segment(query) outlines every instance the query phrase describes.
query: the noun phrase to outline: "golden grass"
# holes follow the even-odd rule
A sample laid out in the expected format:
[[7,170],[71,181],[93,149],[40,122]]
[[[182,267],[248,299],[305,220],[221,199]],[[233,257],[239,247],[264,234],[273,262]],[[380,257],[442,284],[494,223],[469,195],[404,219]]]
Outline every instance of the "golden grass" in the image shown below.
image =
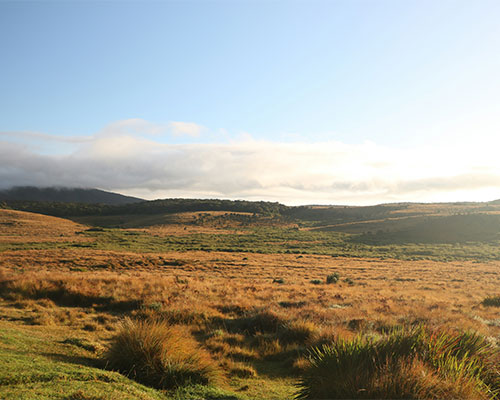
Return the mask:
[[217,383],[220,379],[220,373],[217,366],[206,351],[200,348],[187,329],[176,326],[171,326],[160,320],[144,320],[134,321],[126,318],[121,325],[118,334],[114,337],[110,347],[105,356],[108,367],[119,371],[141,383],[161,389],[170,389],[189,384],[200,384],[205,385]]
[[[210,316],[222,316],[233,319],[253,310],[264,309],[275,313],[285,320],[309,320],[324,329],[331,327],[355,331],[395,324],[418,322],[477,330],[486,335],[499,338],[498,309],[481,305],[483,299],[496,293],[500,286],[499,263],[478,264],[469,262],[448,262],[341,259],[323,256],[261,255],[195,252],[139,255],[132,253],[123,253],[83,250],[52,250],[5,252],[0,255],[0,274],[2,285],[11,287],[10,294],[13,300],[21,300],[24,295],[18,292],[27,291],[27,297],[38,297],[28,292],[64,288],[66,292],[75,293],[87,302],[105,303],[107,298],[116,303],[136,300],[145,306],[153,306],[172,313]],[[311,278],[324,280],[331,272],[339,272],[339,283],[314,285],[310,283]],[[343,282],[344,277],[352,278],[354,286]],[[275,278],[283,278],[284,284],[272,283]],[[179,261],[179,265],[170,265],[172,260]]]
[[33,213],[19,211],[0,209],[0,241],[7,243],[40,242],[63,242],[70,241],[87,242],[93,240],[76,234],[88,228],[84,226],[65,219]]
[[[351,338],[360,333],[376,335],[391,326],[425,323],[428,327],[478,331],[494,343],[500,343],[500,319],[497,307],[488,307],[481,303],[485,298],[498,296],[500,284],[500,263],[410,261],[336,258],[316,255],[228,253],[203,251],[150,253],[146,254],[78,248],[64,249],[3,251],[0,255],[0,318],[38,329],[71,331],[105,344],[114,334],[124,316],[159,319],[172,325],[184,325],[209,352],[229,378],[262,380],[263,373],[255,366],[263,362],[282,362],[289,367],[288,372],[299,373],[307,369],[308,361],[303,357],[305,348],[311,344],[328,342],[337,337]],[[23,224],[18,227],[0,224],[1,240],[10,241],[85,240],[75,233],[86,227],[56,218],[0,210],[0,214]],[[404,380],[407,374],[428,373],[416,364],[409,371],[402,365],[397,376]],[[339,273],[338,283],[326,284],[327,275]],[[382,375],[374,384],[385,386]],[[432,375],[426,382],[432,387]],[[310,284],[316,278],[321,284]]]

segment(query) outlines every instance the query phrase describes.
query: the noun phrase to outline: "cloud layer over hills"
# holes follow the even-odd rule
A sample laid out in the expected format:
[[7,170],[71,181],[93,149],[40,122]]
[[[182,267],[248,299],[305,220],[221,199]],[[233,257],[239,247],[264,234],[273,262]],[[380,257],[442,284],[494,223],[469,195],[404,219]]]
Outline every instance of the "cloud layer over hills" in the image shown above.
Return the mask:
[[[500,197],[500,162],[497,157],[495,144],[473,143],[436,147],[431,144],[417,148],[398,149],[371,143],[349,144],[331,140],[316,142],[277,142],[252,139],[250,135],[210,142],[199,140],[207,129],[194,123],[178,122],[155,124],[138,119],[115,122],[91,136],[58,136],[34,132],[0,132],[0,181],[3,188],[16,185],[93,187],[120,192],[145,198],[184,197],[210,197],[278,201],[288,204],[370,204],[399,201],[426,201],[491,200]],[[186,142],[172,143],[172,138],[186,138]]]

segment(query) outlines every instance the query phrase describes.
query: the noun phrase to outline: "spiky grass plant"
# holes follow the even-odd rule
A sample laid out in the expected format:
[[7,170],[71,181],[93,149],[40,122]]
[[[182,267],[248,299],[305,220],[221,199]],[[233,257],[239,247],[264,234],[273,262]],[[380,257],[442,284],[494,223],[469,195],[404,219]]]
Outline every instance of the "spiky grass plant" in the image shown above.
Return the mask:
[[311,349],[309,356],[310,367],[305,371],[299,384],[297,399],[372,398],[461,398],[498,399],[500,391],[499,351],[488,344],[484,338],[471,333],[432,332],[422,327],[411,329],[400,329],[391,331],[379,339],[372,339],[360,336],[350,340],[337,339],[332,343]]
[[217,366],[207,353],[198,346],[196,342],[186,330],[179,327],[169,325],[163,321],[155,320],[140,320],[136,321],[126,318],[122,324],[119,332],[113,340],[111,345],[105,356],[108,367],[121,372],[139,382],[159,389],[169,389],[190,384],[212,384],[219,382],[220,376]]

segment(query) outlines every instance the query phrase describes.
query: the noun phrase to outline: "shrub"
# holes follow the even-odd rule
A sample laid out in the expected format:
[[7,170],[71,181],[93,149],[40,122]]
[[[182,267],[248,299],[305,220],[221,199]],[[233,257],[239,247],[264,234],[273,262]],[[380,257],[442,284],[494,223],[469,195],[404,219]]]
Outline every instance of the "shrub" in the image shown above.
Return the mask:
[[311,349],[309,356],[310,367],[303,372],[296,399],[374,398],[485,398],[496,399],[500,391],[500,374],[497,367],[500,360],[499,351],[491,346],[480,336],[468,333],[430,332],[426,328],[419,327],[411,330],[400,329],[392,331],[377,340],[359,336],[351,340],[338,339],[329,344]]
[[86,331],[90,331],[92,332],[97,330],[98,328],[98,326],[94,323],[88,323],[84,325],[82,329]]
[[350,285],[354,285],[354,281],[350,278],[345,278],[343,281],[348,284]]
[[108,366],[112,369],[119,371],[141,383],[160,389],[168,389],[191,384],[201,384],[205,385],[217,382],[220,375],[215,363],[211,359],[207,353],[201,349],[185,329],[168,325],[165,321],[151,320],[134,321],[128,318],[123,322],[119,332],[114,338],[105,357]]
[[317,285],[322,283],[322,281],[318,279],[314,279],[310,280],[310,283],[313,284]]
[[338,273],[336,272],[327,276],[326,281],[327,284],[337,283],[340,277]]
[[278,303],[281,307],[286,308],[300,308],[304,307],[307,303],[304,301],[282,301]]
[[487,306],[500,307],[500,296],[496,296],[492,297],[488,297],[483,300],[481,304],[485,306]]

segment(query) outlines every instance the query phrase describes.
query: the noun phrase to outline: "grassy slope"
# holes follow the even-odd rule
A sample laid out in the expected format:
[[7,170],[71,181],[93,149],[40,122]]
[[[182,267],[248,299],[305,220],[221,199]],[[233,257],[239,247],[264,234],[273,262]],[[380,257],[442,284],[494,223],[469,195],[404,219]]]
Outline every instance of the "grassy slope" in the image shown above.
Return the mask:
[[244,398],[223,390],[198,386],[190,387],[175,392],[165,393],[146,387],[118,373],[102,369],[94,352],[80,347],[84,346],[92,348],[92,344],[84,339],[68,338],[64,339],[53,329],[46,328],[42,331],[35,329],[23,328],[7,322],[0,322],[0,399],[5,400],[9,399],[22,400],[48,399],[87,400],[93,399],[166,400],[190,399],[194,400],[209,399],[218,400],[231,399],[236,400]]
[[[364,207],[301,207],[281,209],[278,205],[270,203],[266,205],[286,214],[273,216],[230,211],[165,212],[169,207],[175,209],[185,207],[221,207],[225,204],[229,207],[257,207],[254,203],[243,205],[233,202],[208,202],[173,199],[168,207],[161,202],[146,202],[123,209],[135,213],[119,215],[120,208],[104,209],[109,215],[92,215],[92,210],[78,209],[80,217],[71,217],[74,221],[93,226],[107,227],[102,231],[86,232],[81,228],[79,234],[62,240],[42,240],[18,242],[0,241],[0,250],[46,249],[83,247],[93,249],[144,252],[185,251],[193,250],[261,253],[270,254],[275,253],[318,254],[345,257],[364,257],[393,258],[406,260],[425,259],[442,261],[459,260],[475,260],[484,261],[500,259],[500,205],[485,203],[399,204]],[[64,205],[36,203],[43,209],[48,208],[48,212]],[[169,227],[168,234],[159,232],[158,226]]]
[[89,352],[70,344],[65,344],[55,339],[53,335],[45,335],[37,331],[13,328],[11,324],[2,323],[0,330],[0,398],[5,399],[80,399],[94,398],[111,399],[115,398],[148,400],[167,399],[162,394],[138,384],[117,373],[103,370],[89,365],[92,361]]

